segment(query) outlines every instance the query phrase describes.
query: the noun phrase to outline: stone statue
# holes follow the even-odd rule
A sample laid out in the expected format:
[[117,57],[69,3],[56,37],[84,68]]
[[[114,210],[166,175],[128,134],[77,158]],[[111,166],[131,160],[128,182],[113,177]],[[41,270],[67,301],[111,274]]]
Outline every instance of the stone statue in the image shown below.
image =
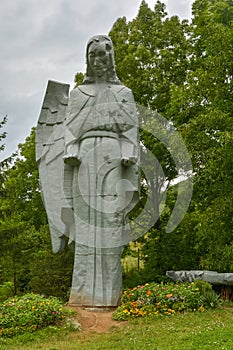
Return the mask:
[[74,242],[75,250],[72,286],[69,303],[76,306],[93,307],[116,307],[119,303],[121,295],[122,276],[121,267],[121,257],[124,245],[130,241],[130,228],[127,218],[129,213],[138,201],[139,193],[138,173],[139,159],[138,126],[136,108],[132,92],[121,83],[115,73],[113,44],[110,38],[101,34],[90,39],[87,45],[86,56],[87,69],[83,83],[69,93],[69,85],[49,81],[41,112],[39,117],[36,136],[36,151],[44,203],[47,213],[51,236],[53,251],[58,252],[63,249],[66,241],[65,236],[69,237],[69,243]]

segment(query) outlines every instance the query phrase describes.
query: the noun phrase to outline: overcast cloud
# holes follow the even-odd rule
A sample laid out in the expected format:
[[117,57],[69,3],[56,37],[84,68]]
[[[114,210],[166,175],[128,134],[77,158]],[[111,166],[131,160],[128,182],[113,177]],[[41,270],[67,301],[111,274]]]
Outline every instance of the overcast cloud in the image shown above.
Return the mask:
[[[36,125],[48,79],[71,84],[72,89],[74,77],[77,71],[85,72],[85,47],[89,38],[96,34],[108,34],[117,18],[124,16],[129,20],[136,16],[141,0],[119,0],[115,1],[103,0],[20,0],[2,0],[0,15],[0,43],[1,47],[0,62],[0,121],[5,114],[9,117],[5,129],[8,133],[5,151],[0,153],[0,159],[4,159],[17,149],[18,144],[24,142],[32,127]],[[177,14],[181,18],[190,18],[192,0],[164,0],[169,15]],[[152,9],[157,0],[146,0]]]

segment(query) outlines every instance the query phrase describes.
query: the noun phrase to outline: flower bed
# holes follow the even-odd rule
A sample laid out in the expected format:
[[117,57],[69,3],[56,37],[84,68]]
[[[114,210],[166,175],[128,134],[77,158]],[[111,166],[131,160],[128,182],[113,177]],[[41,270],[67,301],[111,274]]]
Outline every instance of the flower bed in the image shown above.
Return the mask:
[[212,291],[212,287],[207,283],[202,281],[198,281],[194,283],[175,283],[164,284],[148,283],[142,286],[138,286],[132,289],[128,289],[123,292],[122,299],[122,303],[113,314],[113,318],[117,320],[126,320],[129,318],[164,315],[169,316],[186,311],[199,311],[203,312],[205,308],[218,306],[218,296]]
[[63,319],[64,315],[62,305],[60,301],[56,298],[52,297],[46,299],[44,296],[31,294],[27,294],[22,297],[16,297],[8,299],[0,305],[0,337],[9,337],[26,332],[33,332],[39,329],[50,325],[54,325],[59,323]]

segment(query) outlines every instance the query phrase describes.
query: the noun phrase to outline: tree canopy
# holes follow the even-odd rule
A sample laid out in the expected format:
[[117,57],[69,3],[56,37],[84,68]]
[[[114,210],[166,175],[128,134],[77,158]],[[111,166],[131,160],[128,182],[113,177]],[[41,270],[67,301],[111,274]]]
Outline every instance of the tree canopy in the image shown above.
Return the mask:
[[[232,2],[227,0],[196,0],[193,4],[193,14],[192,21],[181,20],[176,16],[168,17],[164,4],[158,1],[152,11],[146,2],[142,1],[137,17],[128,23],[125,17],[117,20],[110,33],[116,49],[117,73],[121,80],[133,90],[137,102],[160,113],[176,127],[183,139],[192,159],[194,178],[194,188],[191,205],[184,219],[177,229],[168,235],[164,231],[164,225],[171,214],[172,204],[176,198],[176,188],[172,188],[167,199],[167,209],[160,218],[160,227],[155,225],[144,246],[144,254],[147,266],[153,275],[165,273],[166,269],[190,269],[199,268],[223,271],[232,271],[232,219],[232,160],[232,100],[233,96],[232,83],[233,41]],[[167,165],[170,172],[173,167],[171,161],[157,141],[150,138],[146,145],[155,154],[163,168]]]

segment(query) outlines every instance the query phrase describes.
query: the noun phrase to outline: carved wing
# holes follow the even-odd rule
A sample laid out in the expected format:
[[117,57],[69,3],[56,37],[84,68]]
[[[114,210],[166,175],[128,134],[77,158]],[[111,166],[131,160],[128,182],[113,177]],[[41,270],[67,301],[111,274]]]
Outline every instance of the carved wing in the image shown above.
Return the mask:
[[65,118],[69,95],[69,85],[51,81],[49,80],[41,111],[38,121],[36,132],[36,158],[38,163],[40,180],[44,204],[47,214],[50,230],[53,252],[60,252],[64,247],[65,241],[64,236],[67,235],[65,223],[61,219],[61,215],[63,183],[63,165],[64,143],[64,130],[63,123]]

